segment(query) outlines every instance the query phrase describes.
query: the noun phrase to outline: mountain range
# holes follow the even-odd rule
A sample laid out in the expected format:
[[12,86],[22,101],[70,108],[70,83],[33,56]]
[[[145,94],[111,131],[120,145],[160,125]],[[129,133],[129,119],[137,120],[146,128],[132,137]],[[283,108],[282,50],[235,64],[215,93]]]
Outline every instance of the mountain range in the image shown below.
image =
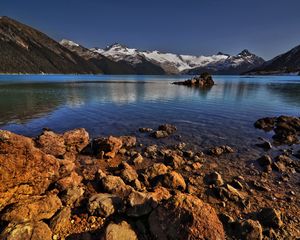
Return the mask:
[[215,74],[274,74],[300,71],[300,46],[269,61],[264,61],[264,59],[246,50],[241,51],[238,55],[225,54],[220,52],[210,56],[181,55],[172,53],[167,53],[156,51],[145,51],[134,48],[130,48],[124,45],[116,43],[105,48],[87,48],[70,40],[63,40],[59,43],[38,30],[16,21],[8,17],[0,17],[0,73],[65,73],[88,74],[199,74],[205,71]]

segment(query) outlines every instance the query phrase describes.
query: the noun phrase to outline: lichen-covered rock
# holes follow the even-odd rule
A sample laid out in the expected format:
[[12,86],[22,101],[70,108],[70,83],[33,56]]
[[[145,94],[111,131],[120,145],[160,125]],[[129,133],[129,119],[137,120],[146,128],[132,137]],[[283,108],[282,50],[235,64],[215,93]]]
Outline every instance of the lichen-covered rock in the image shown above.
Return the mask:
[[105,231],[104,235],[102,239],[105,240],[138,240],[137,234],[135,232],[132,228],[126,221],[122,221],[122,222],[118,224],[114,223],[110,223],[107,227]]
[[35,143],[32,139],[12,133],[8,131],[0,130],[0,187],[0,211],[7,205],[31,196],[43,194],[50,184],[58,178],[59,174],[59,161],[53,156],[47,154],[35,147]]
[[52,233],[50,229],[47,224],[41,221],[37,222],[32,222],[20,224],[9,224],[3,231],[0,236],[0,239],[5,240],[52,240]]
[[1,217],[2,220],[10,222],[21,223],[28,222],[37,221],[45,219],[50,219],[62,206],[60,199],[54,194],[48,194],[50,195],[31,197],[31,198],[14,204],[5,210]]
[[154,239],[165,240],[181,239],[200,240],[210,239],[211,240],[224,240],[225,236],[222,224],[219,220],[215,210],[209,205],[194,196],[180,193],[178,193],[163,204],[156,208],[149,216],[149,224],[151,233]]

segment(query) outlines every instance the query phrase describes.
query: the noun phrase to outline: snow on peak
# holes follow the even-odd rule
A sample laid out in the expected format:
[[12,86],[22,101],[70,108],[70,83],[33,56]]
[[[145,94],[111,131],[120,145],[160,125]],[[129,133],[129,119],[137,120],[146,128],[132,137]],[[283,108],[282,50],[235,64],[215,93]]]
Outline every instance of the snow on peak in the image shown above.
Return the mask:
[[80,45],[70,40],[64,39],[60,41],[60,44],[63,45],[67,45],[72,46],[79,47]]

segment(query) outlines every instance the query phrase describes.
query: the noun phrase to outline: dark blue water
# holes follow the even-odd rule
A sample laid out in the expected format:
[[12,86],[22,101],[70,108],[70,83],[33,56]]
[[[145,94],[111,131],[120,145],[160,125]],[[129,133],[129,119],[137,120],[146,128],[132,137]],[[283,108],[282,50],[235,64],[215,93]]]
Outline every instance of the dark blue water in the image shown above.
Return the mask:
[[266,136],[262,132],[254,129],[253,124],[259,117],[283,115],[300,115],[300,76],[270,76],[266,77],[224,76],[213,76],[216,83],[210,90],[203,90],[170,84],[171,82],[189,78],[185,76],[114,76],[72,75],[0,75],[0,128],[5,129],[29,136],[34,136],[40,133],[43,127],[47,127],[59,132],[80,127],[86,128],[93,137],[111,134],[115,135],[138,134],[138,127],[150,127],[155,128],[162,123],[172,123],[176,125],[183,140],[188,141],[201,147],[213,144],[225,144],[249,146],[260,136]]

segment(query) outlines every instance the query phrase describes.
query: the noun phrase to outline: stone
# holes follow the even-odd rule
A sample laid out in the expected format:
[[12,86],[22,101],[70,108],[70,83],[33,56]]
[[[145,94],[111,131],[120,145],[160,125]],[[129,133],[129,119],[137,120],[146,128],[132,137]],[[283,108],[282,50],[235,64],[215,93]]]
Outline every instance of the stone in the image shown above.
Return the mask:
[[61,179],[56,182],[56,186],[57,186],[59,190],[63,191],[67,189],[77,187],[81,182],[83,178],[80,176],[74,171],[70,173],[70,175]]
[[56,157],[59,157],[64,155],[66,151],[65,141],[62,135],[54,133],[55,132],[46,130],[38,137],[36,141],[37,145],[41,150],[47,154],[50,154]]
[[94,140],[93,143],[93,148],[96,155],[100,155],[103,151],[105,157],[112,158],[114,158],[118,151],[122,148],[123,144],[122,139],[116,137],[110,136],[107,138],[99,138]]
[[122,199],[117,196],[112,194],[101,193],[97,194],[96,194],[89,198],[88,207],[89,212],[93,215],[97,215],[106,218],[118,211],[122,204]]
[[167,132],[168,135],[174,134],[177,130],[177,127],[173,125],[169,124],[163,124],[165,125],[160,125],[158,128],[159,131],[163,131]]
[[261,148],[262,148],[267,151],[268,150],[272,149],[273,147],[270,141],[264,140],[262,141],[264,142],[256,144],[256,146],[260,147]]
[[268,155],[264,155],[257,160],[260,165],[260,166],[264,167],[268,165],[271,165],[272,163],[272,158]]
[[22,223],[26,222],[37,221],[45,219],[50,219],[62,206],[61,200],[54,194],[48,194],[50,195],[31,197],[31,198],[14,204],[7,208],[3,214],[2,213],[1,219],[5,221],[17,223]]
[[150,135],[153,137],[157,139],[164,138],[168,137],[169,136],[168,132],[160,130],[154,132]]
[[168,168],[162,163],[156,163],[146,169],[145,174],[145,175],[149,181],[150,181],[158,177],[159,176],[166,174],[168,172]]
[[284,163],[280,162],[275,162],[272,164],[272,168],[276,171],[281,172],[285,172],[286,171],[286,167]]
[[120,177],[116,176],[108,175],[102,179],[102,184],[105,191],[112,194],[115,194],[120,197],[124,197],[129,195],[132,192],[133,188],[125,184],[123,180]]
[[128,207],[126,212],[128,216],[133,217],[140,217],[149,214],[152,210],[153,205],[154,207],[154,202],[150,193],[146,193],[134,191],[128,196]]
[[139,128],[139,131],[143,133],[148,133],[153,131],[153,129],[149,128]]
[[50,184],[57,180],[59,175],[59,161],[53,156],[47,154],[35,147],[35,143],[32,139],[15,134],[4,130],[0,130],[0,164],[1,162],[0,171],[0,211],[7,205],[18,201],[25,198],[30,198],[31,196],[43,194]]
[[137,137],[131,136],[123,136],[119,137],[122,142],[122,147],[127,148],[131,148],[135,146],[136,146],[137,141],[136,138]]
[[197,87],[205,89],[210,88],[214,85],[214,82],[211,75],[209,73],[205,72],[198,76],[194,77],[191,79],[184,81],[177,82],[173,82],[173,84],[179,85],[183,85],[191,87]]
[[224,182],[221,175],[217,172],[213,172],[209,174],[208,173],[205,177],[205,180],[207,184],[213,184],[217,186],[220,186],[224,184]]
[[243,221],[240,226],[240,233],[239,233],[242,237],[242,239],[247,240],[251,240],[255,239],[256,240],[262,240],[263,238],[262,228],[259,222],[249,219],[250,220]]
[[166,155],[165,158],[165,163],[170,166],[174,168],[175,169],[177,169],[181,167],[184,163],[184,159],[180,156],[177,154],[173,152],[169,155]]
[[37,222],[31,222],[19,224],[9,224],[3,231],[0,236],[0,239],[7,240],[52,240],[52,233],[50,229],[46,223],[39,221]]
[[71,215],[71,208],[69,207],[63,207],[50,221],[50,229],[51,229],[53,234],[58,234],[61,232],[63,232],[70,227]]
[[89,143],[89,135],[87,131],[83,128],[79,128],[81,129],[76,129],[69,131],[65,132],[63,135],[64,141],[65,139],[65,144],[67,148],[67,151],[74,152],[81,152]]
[[140,153],[138,153],[133,160],[134,165],[136,168],[140,168],[143,167],[144,161],[144,159]]
[[281,219],[281,213],[273,208],[263,208],[258,214],[258,219],[259,221],[263,226],[275,228],[280,228],[283,224],[282,220]]
[[64,192],[61,197],[62,203],[67,206],[72,206],[81,199],[85,191],[84,187],[72,187],[74,188],[70,188],[65,191]]
[[103,235],[103,240],[138,240],[137,234],[135,232],[132,228],[126,221],[122,221],[122,222],[118,224],[114,223],[110,223],[105,230],[104,237]]
[[254,124],[255,128],[262,129],[266,131],[268,131],[272,130],[275,125],[276,119],[275,117],[265,117],[267,118],[262,118],[257,120]]
[[164,174],[162,180],[162,185],[167,188],[172,189],[184,190],[183,191],[186,189],[186,184],[184,179],[181,174],[178,173],[174,171]]
[[230,146],[225,145],[221,145],[223,146],[215,147],[209,150],[209,152],[210,154],[215,156],[219,156],[225,153],[232,153],[234,152],[234,148],[233,150]]
[[124,162],[122,164],[123,171],[122,169],[121,173],[121,177],[124,181],[129,183],[132,182],[138,178],[138,175],[134,168],[129,165],[128,163]]
[[214,209],[210,205],[203,202],[203,201],[192,195],[178,193],[167,201],[157,207],[150,215],[148,221],[151,233],[154,239],[170,240],[175,239],[199,239],[206,240],[204,239],[217,240],[224,240],[225,236],[222,224],[219,219]]
[[158,149],[157,145],[151,145],[149,146],[144,149],[144,153],[146,157],[148,157],[155,158],[157,155]]
[[154,188],[154,192],[150,192],[152,199],[157,202],[161,202],[163,200],[168,200],[172,196],[169,191],[169,190],[161,186],[158,186]]

